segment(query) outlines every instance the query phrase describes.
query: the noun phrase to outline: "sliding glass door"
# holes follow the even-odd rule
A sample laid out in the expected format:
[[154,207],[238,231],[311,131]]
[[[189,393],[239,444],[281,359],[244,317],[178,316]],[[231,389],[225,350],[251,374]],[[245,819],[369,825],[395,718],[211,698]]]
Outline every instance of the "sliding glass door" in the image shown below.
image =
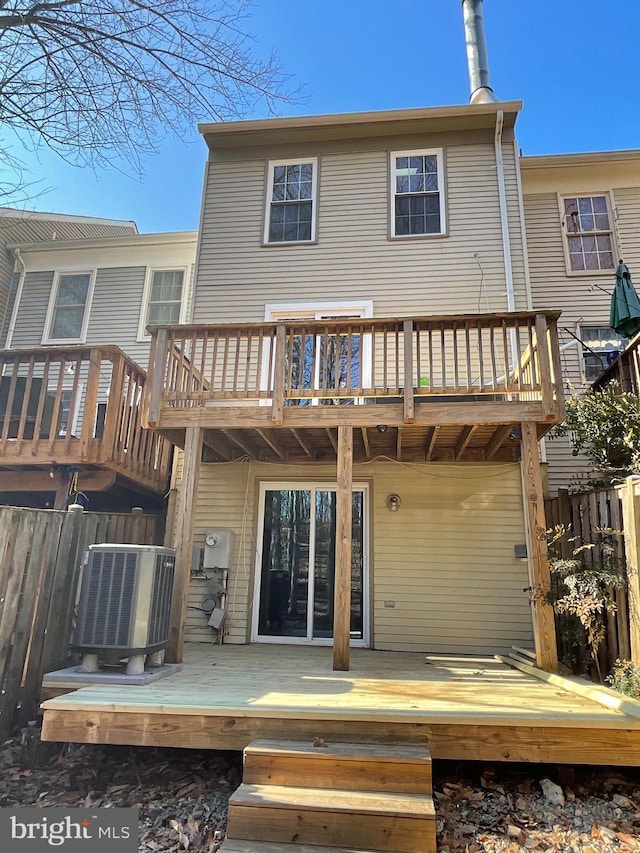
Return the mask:
[[[323,484],[279,484],[262,484],[260,492],[260,524],[252,639],[267,642],[330,644],[333,634],[334,587],[335,575],[336,486]],[[368,641],[368,583],[366,485],[354,486],[352,500],[351,642],[355,645],[366,645]]]

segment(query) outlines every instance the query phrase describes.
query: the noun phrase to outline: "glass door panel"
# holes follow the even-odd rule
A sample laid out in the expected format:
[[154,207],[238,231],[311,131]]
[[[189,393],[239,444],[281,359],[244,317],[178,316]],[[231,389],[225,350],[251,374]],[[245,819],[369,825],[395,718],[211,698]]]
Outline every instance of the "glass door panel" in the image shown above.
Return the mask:
[[262,555],[258,634],[265,636],[275,636],[308,638],[309,565],[311,490],[275,490],[265,492],[265,508]]
[[[333,627],[335,565],[336,504],[336,492],[329,490],[316,490],[316,505],[313,586],[313,638],[333,638]],[[364,575],[363,552],[363,491],[354,491],[352,503],[352,556],[351,579],[351,639],[362,640],[364,635],[363,604],[363,581]]]
[[[279,637],[302,642],[330,642],[333,636],[336,520],[337,497],[335,488],[310,487],[305,489],[269,489],[264,492],[264,523],[259,573],[257,637],[274,640]],[[352,514],[351,640],[365,642],[365,509],[364,490],[356,488],[353,493]]]

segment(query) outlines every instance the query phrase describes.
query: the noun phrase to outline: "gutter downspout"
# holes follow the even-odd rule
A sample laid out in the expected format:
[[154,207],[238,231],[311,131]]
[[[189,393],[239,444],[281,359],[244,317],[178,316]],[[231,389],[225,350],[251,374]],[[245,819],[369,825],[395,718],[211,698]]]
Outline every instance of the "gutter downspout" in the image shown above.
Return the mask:
[[19,249],[14,249],[13,251],[16,263],[14,265],[14,275],[18,263],[22,268],[15,296],[9,327],[7,331],[7,335],[4,346],[7,350],[12,347],[14,333],[17,320],[19,307],[22,297],[27,270],[26,265],[22,257]]
[[504,111],[500,109],[496,112],[495,145],[495,153],[497,172],[500,214],[506,286],[507,308],[509,312],[515,311],[515,298],[511,257],[511,252],[504,170],[502,151],[502,135],[504,119]]
[[527,308],[529,310],[533,310],[533,303],[528,252],[528,242],[526,230],[526,220],[524,206],[521,172],[521,160],[519,148],[517,140],[514,138],[513,142],[514,150],[514,160],[516,167],[516,176],[518,199],[520,225],[522,241],[525,284]]

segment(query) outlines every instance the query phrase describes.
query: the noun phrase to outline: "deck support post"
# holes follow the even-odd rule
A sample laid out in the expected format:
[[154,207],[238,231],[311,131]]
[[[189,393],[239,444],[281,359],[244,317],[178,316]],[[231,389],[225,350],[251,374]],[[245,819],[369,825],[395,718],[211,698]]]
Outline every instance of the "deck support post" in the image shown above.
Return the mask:
[[640,499],[636,493],[638,478],[633,475],[625,479],[625,484],[619,487],[622,500],[622,512],[626,559],[627,563],[628,599],[631,658],[635,664],[640,664]]
[[554,672],[558,669],[557,648],[553,606],[546,600],[550,585],[550,571],[547,545],[543,487],[536,428],[535,422],[521,422],[522,437],[521,446],[521,469],[528,538],[528,552],[530,556],[532,608],[536,664],[545,671]]
[[199,427],[190,427],[186,429],[185,440],[182,480],[179,492],[174,528],[174,547],[176,551],[176,558],[169,639],[166,649],[165,660],[172,663],[180,663],[183,657],[185,616],[192,559],[193,537],[196,504],[203,447],[203,429]]
[[338,430],[336,531],[333,639],[333,671],[348,671],[350,667],[351,582],[352,544],[352,497],[353,465],[353,427],[340,425]]

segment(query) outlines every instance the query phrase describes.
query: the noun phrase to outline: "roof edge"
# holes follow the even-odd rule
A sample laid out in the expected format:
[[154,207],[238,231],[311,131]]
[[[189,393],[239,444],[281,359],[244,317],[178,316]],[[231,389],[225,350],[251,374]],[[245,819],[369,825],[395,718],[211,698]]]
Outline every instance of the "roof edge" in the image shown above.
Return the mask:
[[194,230],[189,231],[161,232],[125,235],[115,235],[110,237],[90,238],[79,238],[64,240],[54,240],[20,243],[11,243],[7,245],[7,249],[34,252],[46,252],[60,250],[111,248],[115,248],[131,246],[160,246],[164,245],[197,242],[198,231]]
[[130,227],[138,234],[138,230],[137,223],[133,220],[121,220],[108,218],[49,212],[44,212],[33,210],[25,210],[4,206],[0,206],[0,218],[9,218],[26,219],[31,218],[46,221],[52,221],[61,220],[89,224],[93,224],[110,225],[122,227]]
[[491,103],[454,105],[393,110],[341,113],[261,119],[253,119],[241,121],[202,123],[197,126],[202,136],[258,132],[265,133],[284,130],[308,130],[332,127],[351,127],[376,123],[389,123],[416,120],[443,119],[476,115],[480,116],[495,114],[500,110],[509,113],[518,113],[522,107],[522,101],[507,101]]
[[640,160],[640,149],[621,149],[621,150],[587,152],[581,152],[565,154],[555,154],[522,156],[520,162],[523,169],[530,169],[538,167],[562,168],[573,165],[585,165],[599,163],[610,163]]

